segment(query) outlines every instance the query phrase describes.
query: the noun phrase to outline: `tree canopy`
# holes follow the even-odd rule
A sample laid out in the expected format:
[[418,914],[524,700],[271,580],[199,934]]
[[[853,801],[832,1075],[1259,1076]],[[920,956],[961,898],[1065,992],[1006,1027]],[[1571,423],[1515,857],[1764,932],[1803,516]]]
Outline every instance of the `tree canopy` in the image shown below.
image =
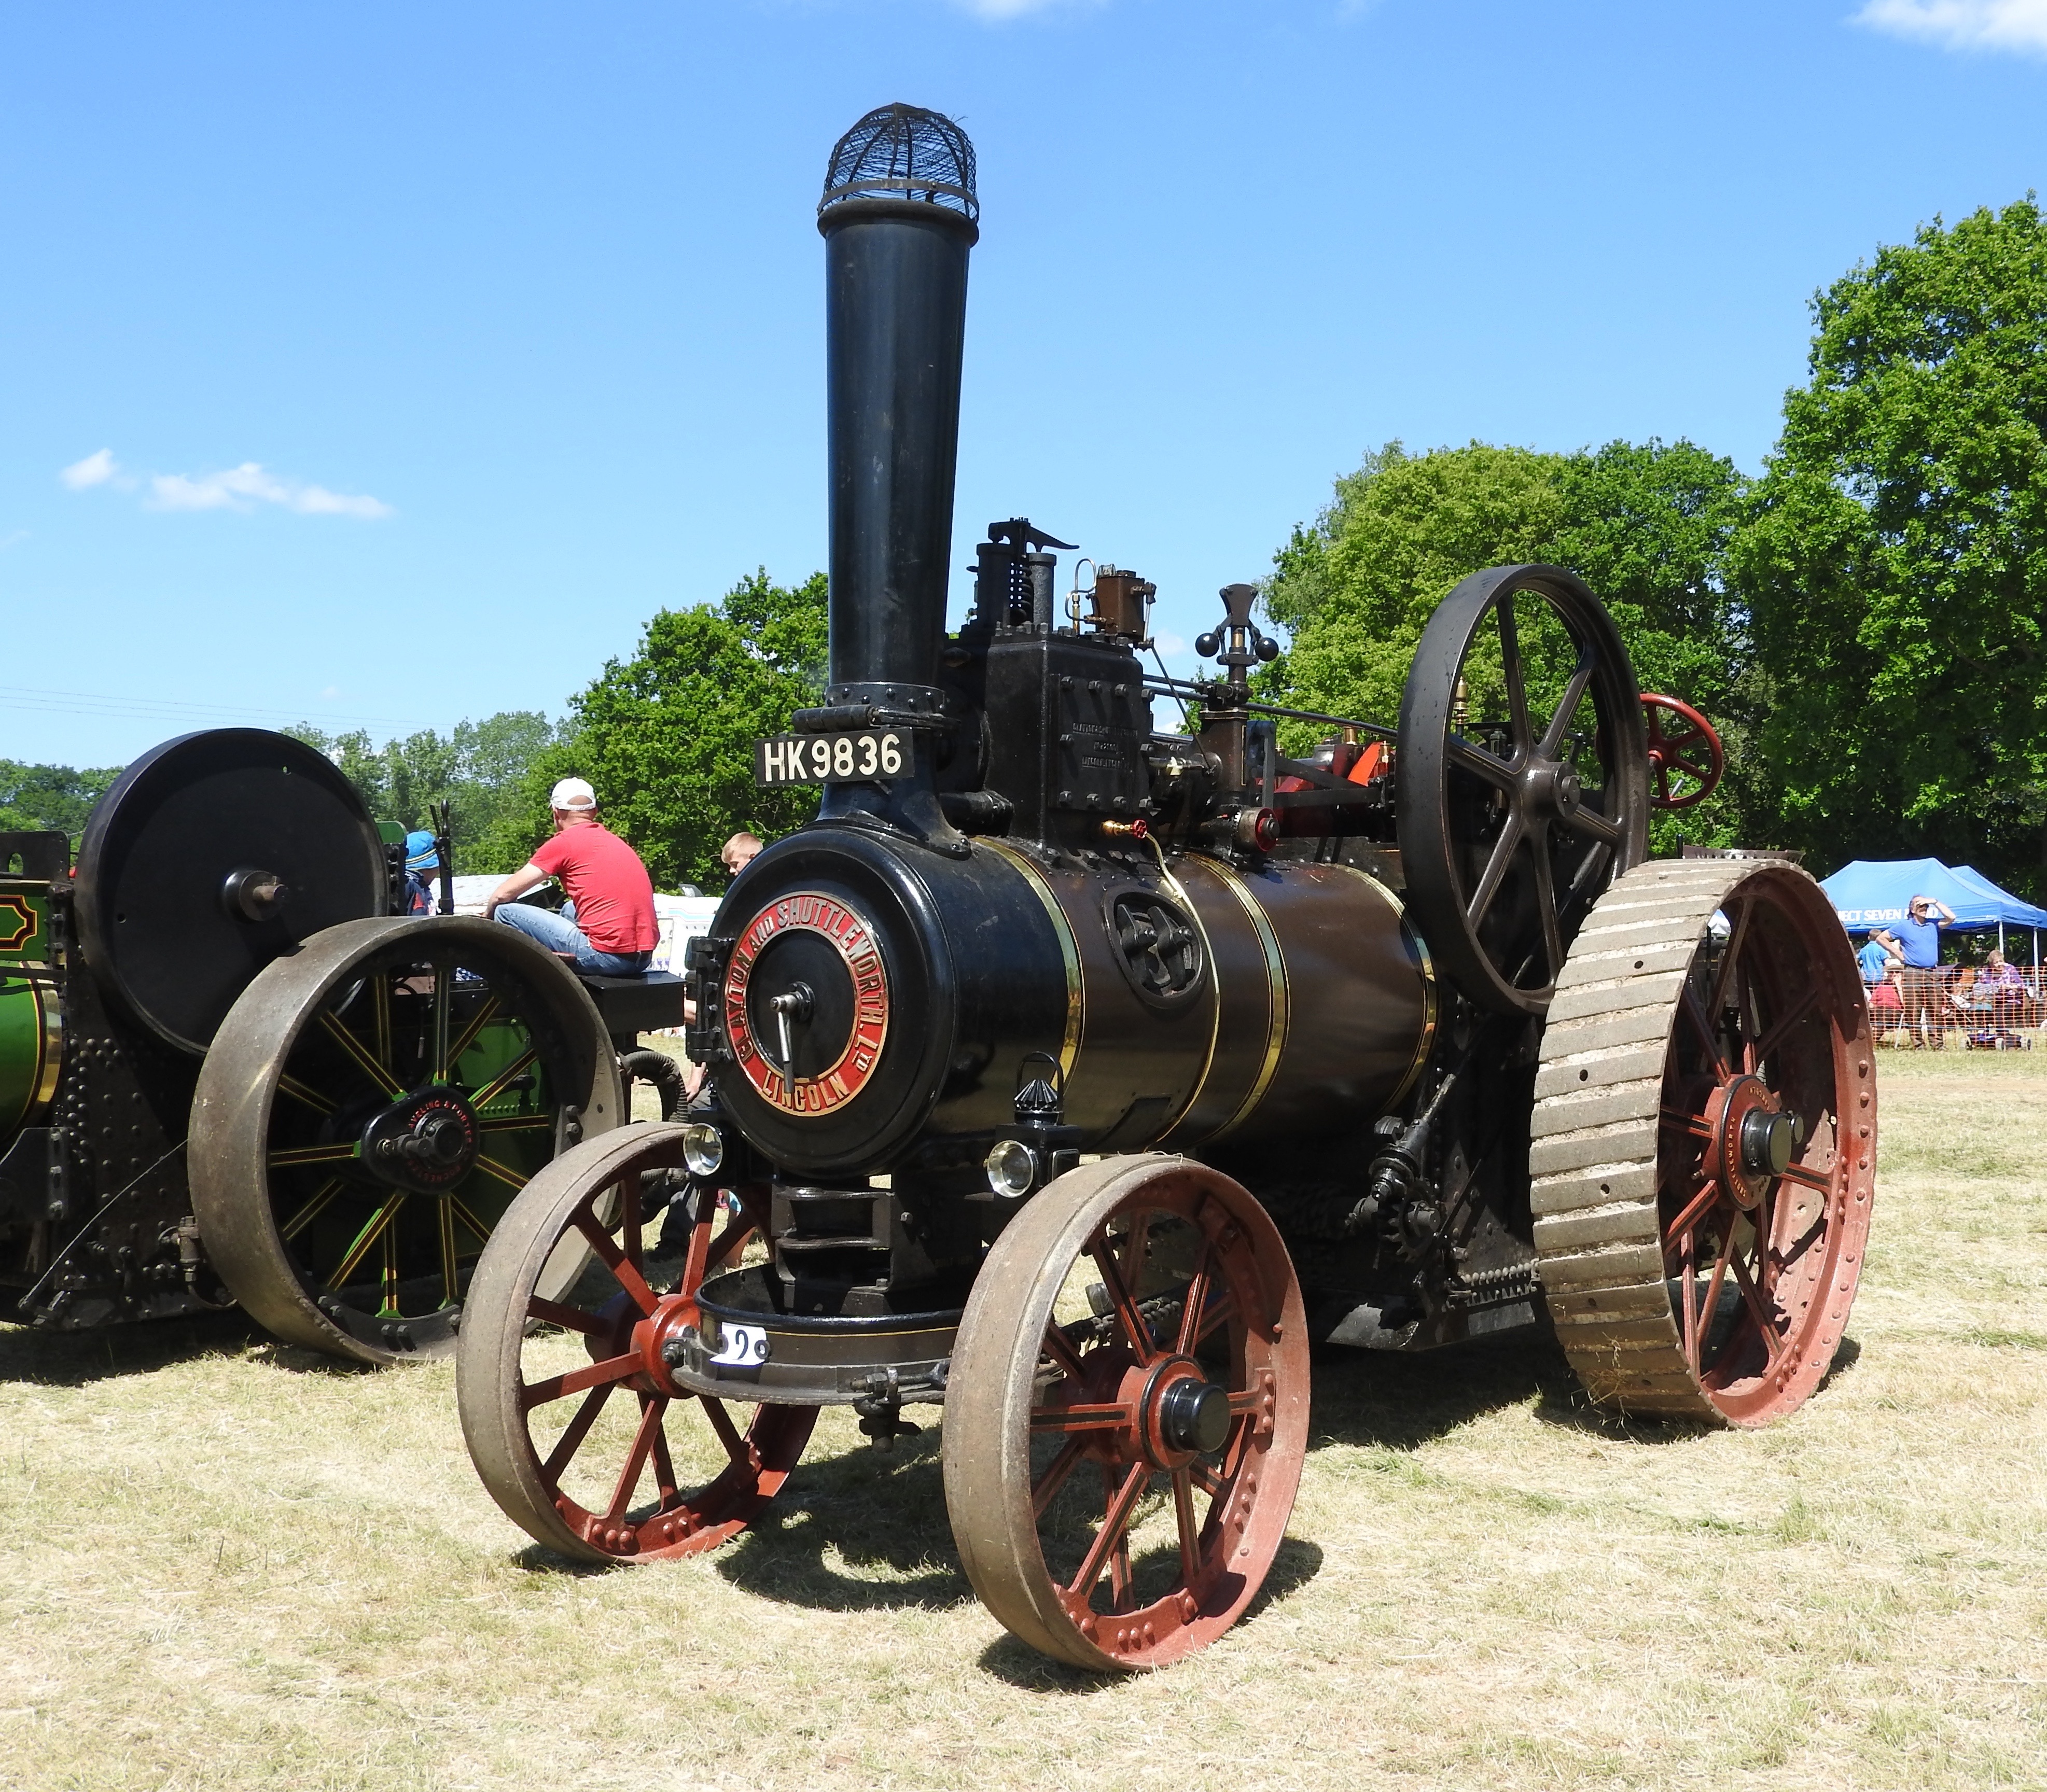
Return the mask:
[[0,831],[59,831],[71,836],[74,850],[94,805],[120,774],[120,767],[80,770],[63,766],[26,763],[0,758]]
[[[1567,455],[1480,443],[1410,456],[1397,441],[1366,457],[1359,470],[1337,480],[1334,499],[1313,525],[1299,527],[1278,555],[1265,597],[1269,613],[1293,631],[1289,651],[1260,680],[1275,697],[1302,707],[1389,721],[1398,716],[1403,686],[1423,628],[1441,600],[1470,572],[1513,562],[1553,562],[1577,572],[1615,613],[1643,687],[1684,698],[1720,720],[1728,716],[1739,664],[1738,615],[1720,581],[1720,562],[1739,515],[1743,481],[1732,463],[1687,442],[1618,442]],[[1714,800],[1684,820],[1693,838],[1715,832]],[[1474,703],[1486,705],[1485,668],[1472,666]],[[1301,724],[1287,738],[1297,751],[1317,730]]]
[[[524,859],[515,841],[524,837],[528,773],[560,732],[540,712],[502,712],[478,722],[460,721],[446,738],[429,728],[377,747],[364,731],[333,736],[304,723],[286,732],[329,755],[362,794],[373,817],[411,828],[431,825],[430,805],[445,800],[452,806],[455,870],[465,873],[513,869]],[[520,855],[504,862],[508,849]]]
[[1809,383],[1786,394],[1784,429],[1730,552],[1730,572],[1749,609],[1759,695],[1755,770],[1787,836],[1823,859],[1934,855],[1974,863],[1999,881],[2037,894],[2047,883],[2047,667],[2042,640],[2047,604],[2047,222],[2030,195],[2024,202],[1921,228],[1910,245],[1885,247],[1816,296]]
[[714,888],[724,879],[718,854],[726,839],[745,828],[768,837],[799,826],[815,812],[815,789],[760,790],[753,781],[754,741],[784,730],[792,710],[818,702],[823,692],[826,642],[826,577],[820,572],[795,587],[776,585],[762,570],[735,585],[718,603],[656,613],[631,659],[613,662],[572,703],[563,737],[539,755],[524,782],[518,821],[505,833],[505,869],[513,868],[548,832],[547,791],[555,778],[573,774],[593,782],[606,823],[635,845],[660,888],[686,882]]

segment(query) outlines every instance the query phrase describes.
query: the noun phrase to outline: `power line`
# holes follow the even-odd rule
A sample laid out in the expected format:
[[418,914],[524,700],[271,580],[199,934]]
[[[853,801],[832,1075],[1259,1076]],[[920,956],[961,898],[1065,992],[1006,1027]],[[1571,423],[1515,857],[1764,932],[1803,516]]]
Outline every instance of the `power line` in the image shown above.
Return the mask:
[[0,707],[44,713],[95,714],[173,720],[234,716],[268,721],[312,723],[316,720],[400,727],[429,726],[420,720],[327,712],[317,718],[304,709],[284,709],[221,704],[201,704],[165,698],[134,697],[29,687],[0,686]]

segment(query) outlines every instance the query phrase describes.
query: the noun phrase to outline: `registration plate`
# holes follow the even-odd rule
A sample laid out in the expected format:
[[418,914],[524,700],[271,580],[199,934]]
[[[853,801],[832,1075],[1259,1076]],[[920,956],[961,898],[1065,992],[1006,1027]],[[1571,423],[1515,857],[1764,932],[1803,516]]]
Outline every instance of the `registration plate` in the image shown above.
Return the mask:
[[720,1366],[754,1367],[768,1361],[771,1354],[771,1342],[764,1327],[722,1321],[719,1327],[718,1348],[709,1357],[710,1362]]
[[773,737],[756,743],[756,775],[758,784],[776,786],[802,782],[855,782],[898,778],[910,774],[913,768],[912,736],[904,731],[873,729]]

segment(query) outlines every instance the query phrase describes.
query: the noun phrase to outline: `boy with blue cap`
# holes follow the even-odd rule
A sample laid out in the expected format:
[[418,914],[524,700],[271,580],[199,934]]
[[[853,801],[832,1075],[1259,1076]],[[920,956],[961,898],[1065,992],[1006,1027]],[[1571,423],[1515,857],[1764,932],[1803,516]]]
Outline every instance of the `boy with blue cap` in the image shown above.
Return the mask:
[[422,829],[409,832],[405,838],[404,914],[413,916],[431,915],[437,911],[432,886],[428,874],[439,870],[440,861],[433,833]]

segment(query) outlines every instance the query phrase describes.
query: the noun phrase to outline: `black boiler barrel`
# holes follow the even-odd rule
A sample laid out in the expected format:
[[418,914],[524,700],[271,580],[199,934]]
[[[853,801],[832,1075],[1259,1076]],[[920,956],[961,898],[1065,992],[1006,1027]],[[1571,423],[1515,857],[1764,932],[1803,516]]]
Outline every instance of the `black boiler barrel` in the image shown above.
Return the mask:
[[[977,234],[972,148],[959,129],[937,114],[897,105],[868,114],[835,149],[818,219],[826,243],[830,485],[830,679],[833,699],[913,705],[936,684],[948,587],[969,255]],[[921,688],[890,699],[887,686]]]

